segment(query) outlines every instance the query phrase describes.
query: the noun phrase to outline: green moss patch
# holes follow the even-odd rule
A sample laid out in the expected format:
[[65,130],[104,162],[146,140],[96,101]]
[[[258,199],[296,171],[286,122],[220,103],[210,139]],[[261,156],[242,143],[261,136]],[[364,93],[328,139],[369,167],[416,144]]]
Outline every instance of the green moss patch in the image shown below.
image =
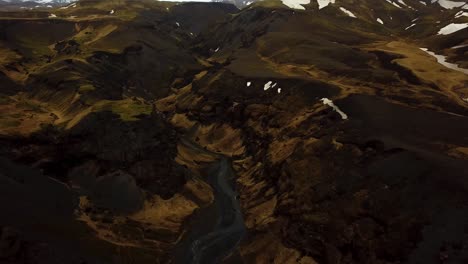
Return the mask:
[[80,92],[78,93],[85,93],[93,91],[96,89],[92,84],[86,84],[81,86],[80,86],[78,91]]
[[148,115],[151,113],[152,109],[151,105],[146,104],[140,101],[129,99],[117,101],[107,101],[109,100],[101,101],[96,104],[93,110],[94,112],[105,111],[111,111],[114,113],[118,114],[123,121],[134,121],[139,120],[137,116],[142,115]]

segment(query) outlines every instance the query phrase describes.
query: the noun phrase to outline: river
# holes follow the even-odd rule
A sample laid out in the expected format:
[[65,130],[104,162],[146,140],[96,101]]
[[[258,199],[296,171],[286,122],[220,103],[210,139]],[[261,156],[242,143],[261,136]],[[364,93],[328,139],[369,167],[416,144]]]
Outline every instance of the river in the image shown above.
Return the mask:
[[190,222],[189,229],[176,250],[175,263],[209,264],[214,263],[219,263],[225,258],[235,252],[246,231],[237,193],[234,188],[235,184],[234,172],[229,159],[219,155],[219,160],[213,163],[208,170],[208,175],[203,179],[212,187],[214,194],[214,202],[206,208],[200,209],[192,218]]

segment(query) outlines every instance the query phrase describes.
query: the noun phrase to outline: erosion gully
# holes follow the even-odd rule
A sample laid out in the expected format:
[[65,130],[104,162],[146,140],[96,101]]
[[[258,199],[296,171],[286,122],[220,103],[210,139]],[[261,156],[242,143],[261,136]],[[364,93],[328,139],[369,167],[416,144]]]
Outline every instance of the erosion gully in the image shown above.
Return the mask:
[[184,236],[178,245],[174,255],[175,263],[209,264],[214,263],[220,263],[224,259],[234,254],[239,244],[246,232],[244,221],[235,187],[235,176],[230,159],[217,153],[210,152],[197,145],[187,141],[183,141],[185,145],[198,151],[210,154],[216,156],[217,160],[210,165],[203,180],[213,188],[214,202],[208,206],[199,210],[191,217],[189,225],[190,229]]

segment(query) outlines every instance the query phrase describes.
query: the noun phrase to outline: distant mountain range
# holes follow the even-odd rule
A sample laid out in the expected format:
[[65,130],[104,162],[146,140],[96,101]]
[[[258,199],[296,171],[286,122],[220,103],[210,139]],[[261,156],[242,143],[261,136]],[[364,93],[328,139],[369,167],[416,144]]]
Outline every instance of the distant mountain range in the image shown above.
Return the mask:
[[21,0],[0,0],[0,7],[4,10],[12,10],[28,8],[39,7],[51,7],[64,5],[72,2],[76,2],[77,1],[67,0],[43,0],[33,1],[25,0],[27,1]]
[[[468,2],[461,0],[427,0],[425,1],[416,1],[420,4],[426,5],[434,5],[439,4],[442,8],[449,9],[457,8],[461,7],[468,10]],[[317,2],[320,7],[324,7],[328,5],[328,4],[332,4],[336,2],[336,0],[319,0],[315,1],[305,0],[293,0],[291,1],[282,1],[283,3],[286,2],[294,4],[296,1],[298,5],[299,4],[309,4],[312,2]],[[259,0],[213,0],[213,2],[231,3],[239,7],[244,7],[249,5],[255,2],[259,2]],[[408,2],[408,4],[402,0],[384,0],[387,2],[397,7],[404,8],[411,8],[411,1]]]
[[[460,0],[428,0],[424,1],[419,1],[419,3],[423,3],[425,5],[429,5],[438,3],[442,8],[450,9],[460,7],[464,7],[468,8],[468,2]],[[35,3],[40,4],[64,4],[78,1],[74,0],[39,0],[35,1],[25,0],[0,0],[0,3],[13,4]],[[238,7],[242,7],[247,6],[255,2],[258,2],[258,0],[214,0],[211,2],[215,2],[232,3]],[[404,1],[400,0],[394,0],[396,1],[389,0],[385,0],[388,2],[393,4],[397,6],[408,6]],[[330,3],[335,3],[337,0],[318,0],[319,6],[327,5]],[[206,2],[204,1],[192,1],[182,0],[181,2]],[[310,3],[310,0],[306,0],[304,1],[296,1],[303,3]],[[296,2],[294,1],[288,1],[291,2]],[[173,2],[178,2],[177,0]]]
[[1,2],[16,3],[32,2],[39,3],[54,3],[61,4],[66,3],[75,2],[77,1],[69,0],[39,0],[35,1],[23,0],[4,0]]
[[[30,5],[58,5],[65,4],[73,2],[77,2],[77,0],[38,0],[34,1],[28,0],[0,0],[0,5],[19,5],[24,6],[25,4]],[[426,0],[424,1],[417,1],[417,2],[427,6],[428,5],[435,5],[437,4],[446,9],[450,9],[462,7],[463,8],[468,9],[468,1],[452,0]],[[230,3],[235,5],[240,8],[242,8],[256,2],[259,2],[259,0],[212,0],[212,2],[217,2]],[[411,8],[411,6],[406,3],[402,0],[384,0],[400,8]],[[336,0],[317,0],[319,7],[323,7],[336,2]],[[306,5],[312,2],[309,0],[294,0],[290,1],[285,1],[293,4],[296,2],[300,5]],[[176,2],[190,2],[186,0],[180,1],[173,1]],[[195,2],[205,2],[202,0],[198,1],[192,1]]]

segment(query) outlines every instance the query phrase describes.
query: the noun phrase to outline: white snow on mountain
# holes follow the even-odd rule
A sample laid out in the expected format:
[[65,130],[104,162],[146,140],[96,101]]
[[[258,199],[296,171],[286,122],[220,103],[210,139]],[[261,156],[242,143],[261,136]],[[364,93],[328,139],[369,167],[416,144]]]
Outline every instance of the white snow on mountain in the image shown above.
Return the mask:
[[446,67],[463,73],[468,74],[468,69],[461,68],[456,64],[447,62],[447,58],[445,56],[441,55],[439,55],[431,51],[426,48],[419,48],[423,51],[436,58],[437,62],[442,65]]
[[459,2],[448,0],[432,0],[432,3],[437,3],[444,8],[449,9],[458,8],[456,7],[461,7],[467,3],[465,2]]
[[411,25],[405,28],[405,30],[407,30],[415,26],[417,24],[411,24]]
[[310,2],[310,0],[282,0],[282,3],[287,6],[294,9],[300,9],[305,10],[305,9],[302,5],[311,3]]
[[264,86],[264,91],[266,91],[271,88],[271,86],[273,82],[271,81],[267,82]]
[[343,7],[340,7],[340,10],[346,14],[351,17],[356,18],[356,17],[352,12],[348,10]]
[[[77,0],[17,0],[17,2],[34,2],[42,4],[52,3],[61,4],[65,4],[75,2],[77,2]],[[3,0],[7,2],[13,2],[10,0]]]
[[319,9],[321,9],[329,5],[330,4],[336,3],[335,2],[335,0],[317,0],[319,7]]
[[444,27],[439,30],[438,35],[448,35],[456,32],[460,30],[464,29],[468,27],[468,23],[453,23]]
[[333,101],[327,98],[322,98],[321,100],[323,104],[328,106],[330,107],[341,116],[342,119],[344,120],[348,119],[348,115],[342,111],[341,110],[338,106],[335,105]]
[[455,18],[459,18],[463,16],[467,16],[468,18],[468,12],[460,11],[455,15]]
[[390,0],[386,0],[387,2],[399,8],[401,8],[399,5],[394,2]]
[[463,45],[458,45],[451,48],[452,49],[457,49],[461,48],[468,47],[468,44],[461,44]]
[[399,3],[404,6],[409,6],[402,0],[398,0]]
[[77,4],[75,3],[59,8],[61,9],[76,8]]

